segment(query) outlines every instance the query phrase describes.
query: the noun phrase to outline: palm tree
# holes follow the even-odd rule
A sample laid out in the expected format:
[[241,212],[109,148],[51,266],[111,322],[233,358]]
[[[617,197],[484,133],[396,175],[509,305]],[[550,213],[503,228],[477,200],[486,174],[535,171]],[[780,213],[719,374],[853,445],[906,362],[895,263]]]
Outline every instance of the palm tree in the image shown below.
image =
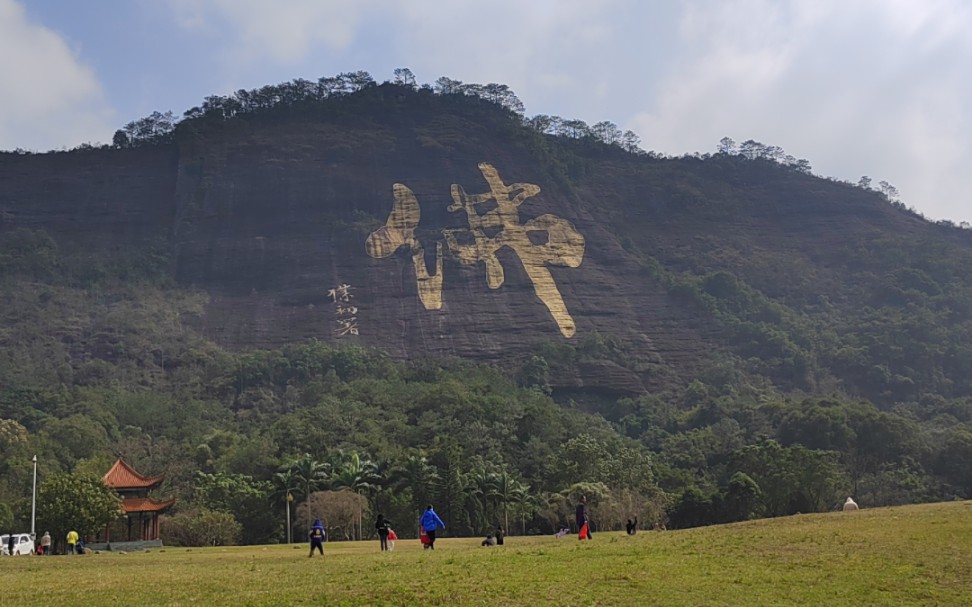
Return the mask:
[[468,484],[462,469],[459,457],[449,457],[439,483],[437,483],[437,494],[441,509],[449,522],[450,527],[457,533],[468,527],[468,516],[465,510]]
[[299,484],[299,479],[292,468],[286,467],[274,474],[273,481],[277,489],[274,493],[275,496],[283,496],[286,509],[287,533],[286,540],[288,544],[292,543],[291,522],[291,503],[293,499],[293,494],[298,490]]
[[308,504],[307,515],[307,528],[311,528],[312,504],[310,497],[312,492],[326,485],[328,480],[328,465],[313,458],[310,454],[306,454],[290,465],[289,469],[293,474],[297,482],[297,486],[301,489]]
[[468,475],[469,491],[480,516],[480,532],[484,526],[489,528],[491,524],[491,515],[493,510],[491,506],[498,496],[497,489],[497,475],[487,470],[482,466]]
[[430,503],[433,496],[434,489],[439,478],[436,468],[430,464],[425,456],[420,454],[409,455],[398,471],[396,486],[400,488],[409,488],[412,493],[412,505],[416,513],[423,511],[426,504]]
[[362,494],[377,488],[380,479],[377,473],[377,464],[366,457],[362,457],[356,452],[345,454],[339,451],[337,457],[331,461],[331,472],[330,483],[333,488],[347,488],[357,493]]
[[388,495],[394,480],[395,471],[393,461],[385,459],[380,459],[375,461],[374,469],[376,489],[372,495],[372,501],[371,505],[375,512],[386,512],[389,505]]
[[502,508],[502,512],[505,530],[509,532],[508,511],[508,506],[513,500],[514,495],[519,488],[522,487],[522,483],[511,476],[505,468],[499,473],[494,475],[493,487],[496,500]]
[[[369,459],[360,457],[356,451],[349,454],[339,451],[331,464],[332,471],[330,480],[331,488],[336,489],[346,488],[357,494],[368,496],[378,489],[379,478],[376,471],[376,464]],[[362,539],[362,513],[359,507],[358,518],[358,540]]]
[[519,482],[511,494],[511,501],[515,507],[515,511],[519,514],[521,522],[521,533],[526,536],[526,520],[533,517],[541,506],[543,501],[538,495],[531,493],[529,486]]

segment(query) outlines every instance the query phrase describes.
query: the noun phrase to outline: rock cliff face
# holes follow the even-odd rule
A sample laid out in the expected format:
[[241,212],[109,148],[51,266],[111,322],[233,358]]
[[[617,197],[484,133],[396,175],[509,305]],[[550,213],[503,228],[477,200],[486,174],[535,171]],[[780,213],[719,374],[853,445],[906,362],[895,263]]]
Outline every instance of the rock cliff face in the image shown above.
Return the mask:
[[[826,244],[840,238],[863,238],[874,229],[923,230],[923,223],[848,187],[761,164],[724,163],[714,167],[695,160],[659,160],[600,148],[586,155],[557,151],[540,135],[502,123],[503,116],[486,118],[398,101],[373,112],[257,120],[232,120],[209,129],[182,129],[173,143],[126,150],[95,150],[0,158],[0,230],[26,227],[48,231],[62,247],[80,252],[162,240],[171,253],[171,272],[180,285],[207,291],[211,299],[203,315],[191,321],[208,337],[231,348],[266,347],[309,338],[378,347],[398,358],[453,356],[503,363],[519,361],[542,342],[578,344],[595,336],[611,338],[633,357],[625,367],[608,361],[580,363],[554,381],[563,388],[639,393],[661,377],[687,379],[727,340],[716,323],[674,299],[645,259],[654,260],[673,271],[696,271],[692,255],[701,254],[728,268],[745,262],[746,250],[772,250],[784,259],[778,268],[763,271],[764,288],[786,296],[789,281],[773,282],[800,261],[826,272],[840,261]],[[720,201],[742,201],[744,215]]]
[[23,228],[44,230],[61,244],[80,251],[91,248],[106,249],[159,237],[169,238],[175,207],[175,170],[178,157],[174,147],[121,150],[94,150],[36,155],[0,154],[0,230]]
[[[398,358],[454,356],[499,362],[518,358],[539,341],[577,341],[596,332],[617,337],[644,355],[648,364],[666,365],[670,355],[677,359],[695,359],[704,341],[695,333],[705,331],[649,280],[637,279],[639,267],[627,258],[610,226],[599,217],[598,192],[565,191],[533,157],[506,149],[505,142],[477,136],[472,128],[453,127],[467,135],[447,148],[421,144],[422,122],[387,132],[321,125],[291,124],[272,129],[226,134],[220,141],[180,147],[175,189],[175,272],[181,282],[207,289],[213,298],[201,326],[217,341],[237,347],[274,345],[308,337],[378,346]],[[609,385],[636,392],[645,389],[638,375],[615,365],[615,369],[595,369],[564,381],[578,386]]]

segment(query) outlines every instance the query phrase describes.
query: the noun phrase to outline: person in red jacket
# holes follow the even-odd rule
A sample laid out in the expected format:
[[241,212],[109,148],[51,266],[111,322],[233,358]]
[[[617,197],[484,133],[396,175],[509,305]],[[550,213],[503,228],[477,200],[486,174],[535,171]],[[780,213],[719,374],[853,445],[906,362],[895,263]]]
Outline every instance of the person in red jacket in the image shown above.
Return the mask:
[[592,540],[592,535],[590,529],[590,524],[586,502],[586,496],[581,496],[575,510],[575,519],[579,532],[579,539],[585,539]]

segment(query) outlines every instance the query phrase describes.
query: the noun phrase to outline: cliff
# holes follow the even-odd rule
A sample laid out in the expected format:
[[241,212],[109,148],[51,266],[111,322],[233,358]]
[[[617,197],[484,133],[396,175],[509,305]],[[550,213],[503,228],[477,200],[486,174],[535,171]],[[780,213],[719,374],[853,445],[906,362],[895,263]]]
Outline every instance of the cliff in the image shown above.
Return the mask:
[[[662,384],[685,384],[729,355],[762,359],[761,372],[783,386],[814,389],[829,376],[868,392],[867,371],[818,354],[814,340],[843,323],[857,327],[863,305],[875,305],[870,284],[896,268],[875,251],[890,246],[907,266],[929,241],[962,260],[970,257],[969,235],[937,226],[891,205],[874,193],[767,162],[728,156],[670,159],[628,153],[597,142],[559,140],[527,129],[509,112],[491,104],[383,86],[310,109],[261,113],[222,121],[192,120],[182,123],[170,140],[142,147],[0,157],[0,233],[24,228],[46,232],[69,255],[126,255],[150,244],[166,250],[169,274],[177,287],[209,293],[203,314],[184,320],[214,342],[233,349],[264,348],[307,339],[376,347],[399,359],[452,356],[487,361],[516,368],[545,347],[588,352],[551,365],[549,382],[555,390],[637,394]],[[938,281],[970,284],[955,262]]]

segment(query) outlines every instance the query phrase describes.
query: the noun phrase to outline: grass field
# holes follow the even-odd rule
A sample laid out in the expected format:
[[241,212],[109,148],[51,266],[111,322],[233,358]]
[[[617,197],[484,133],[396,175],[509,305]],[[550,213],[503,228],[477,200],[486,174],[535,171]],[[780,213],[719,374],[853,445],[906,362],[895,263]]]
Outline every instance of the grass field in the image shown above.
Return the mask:
[[393,553],[379,553],[377,542],[327,543],[325,557],[307,558],[307,547],[170,548],[128,555],[107,553],[73,557],[20,557],[0,559],[0,607],[47,604],[62,605],[531,605],[591,606],[596,605],[784,605],[841,606],[972,605],[972,501],[948,503],[800,516],[681,531],[641,532],[632,538],[619,533],[598,533],[592,542],[579,542],[574,536],[558,540],[552,537],[509,538],[506,547],[481,548],[478,539],[441,539],[434,552],[422,550],[417,540],[401,540]]

